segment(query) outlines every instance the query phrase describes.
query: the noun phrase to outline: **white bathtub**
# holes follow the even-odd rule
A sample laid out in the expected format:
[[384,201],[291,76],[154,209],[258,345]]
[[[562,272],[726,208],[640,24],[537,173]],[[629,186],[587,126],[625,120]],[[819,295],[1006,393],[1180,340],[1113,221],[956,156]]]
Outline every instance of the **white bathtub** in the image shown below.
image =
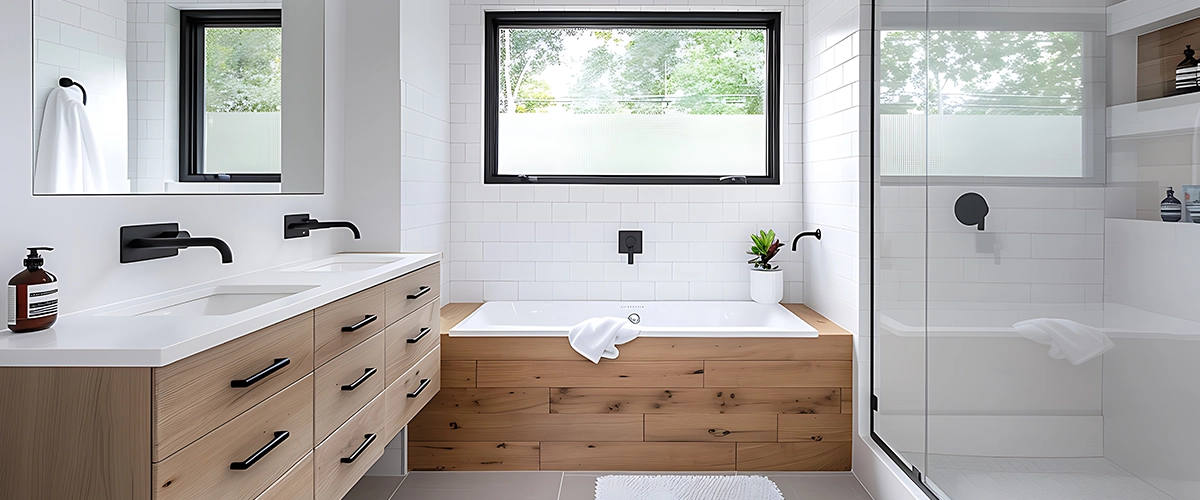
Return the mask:
[[622,317],[636,322],[642,331],[641,335],[649,337],[736,337],[759,338],[812,338],[818,336],[817,330],[780,305],[765,305],[752,302],[728,301],[660,301],[638,302],[597,301],[493,301],[484,304],[466,319],[448,331],[451,336],[566,336],[573,325],[590,318],[599,317]]

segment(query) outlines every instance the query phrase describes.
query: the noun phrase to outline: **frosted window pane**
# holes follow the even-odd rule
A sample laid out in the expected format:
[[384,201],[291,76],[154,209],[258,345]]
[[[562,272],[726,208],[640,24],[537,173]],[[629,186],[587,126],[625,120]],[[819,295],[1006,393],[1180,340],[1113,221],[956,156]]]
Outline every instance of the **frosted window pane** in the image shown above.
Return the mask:
[[767,50],[765,29],[531,29],[501,28],[497,45],[499,60],[497,173],[501,175],[728,175],[767,176]]

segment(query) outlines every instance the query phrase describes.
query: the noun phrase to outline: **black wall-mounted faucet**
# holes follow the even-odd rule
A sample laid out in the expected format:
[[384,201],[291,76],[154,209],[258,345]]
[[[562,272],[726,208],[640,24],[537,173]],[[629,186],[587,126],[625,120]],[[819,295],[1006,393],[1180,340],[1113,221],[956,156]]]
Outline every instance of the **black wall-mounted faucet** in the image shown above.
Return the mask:
[[813,236],[818,240],[822,240],[822,233],[820,229],[810,232],[803,232],[796,236],[793,241],[792,246],[792,251],[794,252],[798,250],[798,244],[800,240],[804,237],[809,236]]
[[628,265],[634,265],[634,254],[643,254],[643,239],[641,230],[619,230],[618,247],[618,252],[628,256]]
[[188,231],[180,231],[178,223],[165,223],[120,227],[120,263],[129,263],[177,256],[180,249],[195,247],[212,247],[220,252],[223,264],[233,263],[232,251],[226,242],[216,237],[192,237]]
[[290,239],[308,237],[310,230],[326,229],[331,228],[346,228],[352,231],[355,239],[361,239],[361,235],[359,229],[352,223],[348,221],[321,222],[315,219],[310,218],[309,214],[284,215],[284,239]]

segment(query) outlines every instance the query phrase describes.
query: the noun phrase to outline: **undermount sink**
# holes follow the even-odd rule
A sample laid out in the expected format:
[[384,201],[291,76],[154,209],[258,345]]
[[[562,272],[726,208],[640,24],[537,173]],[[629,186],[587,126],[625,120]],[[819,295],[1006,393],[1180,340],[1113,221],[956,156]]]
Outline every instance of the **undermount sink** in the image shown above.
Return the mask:
[[380,256],[365,254],[347,254],[345,255],[336,255],[332,257],[283,269],[282,272],[355,272],[372,270],[402,260],[394,257]]
[[174,316],[178,317],[231,315],[312,289],[316,285],[264,286],[250,285],[229,285],[201,289],[103,314],[107,316]]

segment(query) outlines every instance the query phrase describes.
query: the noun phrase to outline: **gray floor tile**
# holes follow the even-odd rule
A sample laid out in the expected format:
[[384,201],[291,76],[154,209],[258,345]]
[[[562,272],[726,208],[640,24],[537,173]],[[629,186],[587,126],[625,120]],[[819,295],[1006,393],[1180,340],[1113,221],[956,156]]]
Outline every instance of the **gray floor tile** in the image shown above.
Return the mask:
[[798,473],[794,474],[765,473],[753,475],[764,475],[776,483],[787,500],[871,500],[870,496],[852,474],[812,474]]
[[411,472],[391,500],[558,500],[558,495],[563,476],[561,472]]
[[584,473],[585,474],[576,473],[568,473],[564,475],[560,492],[559,500],[594,500],[596,479],[604,474]]
[[342,500],[389,500],[397,489],[405,479],[403,476],[396,477],[388,476],[364,476],[358,482]]

